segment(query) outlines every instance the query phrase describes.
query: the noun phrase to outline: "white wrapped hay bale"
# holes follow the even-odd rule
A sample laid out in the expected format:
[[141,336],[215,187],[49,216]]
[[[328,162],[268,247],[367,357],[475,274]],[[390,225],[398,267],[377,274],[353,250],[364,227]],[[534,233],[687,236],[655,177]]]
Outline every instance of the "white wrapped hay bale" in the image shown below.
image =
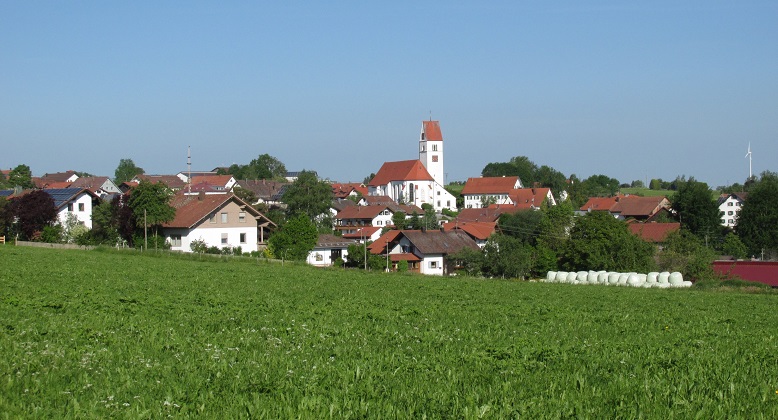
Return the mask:
[[669,277],[670,273],[668,272],[661,272],[658,276],[658,283],[660,283],[664,284],[669,283]]
[[608,275],[608,283],[612,285],[613,285],[617,284],[620,276],[620,274],[615,272],[610,272]]
[[620,273],[618,279],[618,285],[626,285],[629,277],[629,274],[625,273]]
[[659,273],[657,272],[651,272],[647,274],[646,282],[651,283],[657,283],[658,281],[658,277]]
[[670,288],[671,286],[670,284],[665,282],[666,283],[659,282],[653,285],[656,287],[661,288]]
[[557,272],[552,271],[548,271],[546,278],[547,281],[552,282],[556,281],[556,278]]
[[568,283],[572,283],[576,281],[577,277],[577,273],[575,272],[569,272],[567,276],[566,280]]
[[694,284],[690,281],[683,281],[681,285],[678,286],[680,287],[690,287]]
[[559,282],[566,282],[568,273],[563,271],[559,271],[556,275],[556,281]]
[[681,285],[683,282],[683,277],[681,273],[679,272],[674,272],[669,275],[669,279],[668,280],[671,285],[676,286]]
[[606,284],[608,281],[608,273],[604,271],[600,271],[598,274],[598,278],[597,280],[599,284]]
[[580,283],[586,283],[587,281],[588,276],[588,272],[584,271],[579,271],[577,274],[576,280]]
[[637,274],[641,283],[645,283],[647,280],[647,275],[645,274],[639,273],[641,274]]
[[627,284],[634,287],[636,287],[641,286],[644,282],[640,280],[640,279],[639,275],[635,274],[630,274],[628,275]]
[[597,284],[598,282],[598,272],[593,271],[589,271],[588,275],[587,276],[587,282],[591,284]]

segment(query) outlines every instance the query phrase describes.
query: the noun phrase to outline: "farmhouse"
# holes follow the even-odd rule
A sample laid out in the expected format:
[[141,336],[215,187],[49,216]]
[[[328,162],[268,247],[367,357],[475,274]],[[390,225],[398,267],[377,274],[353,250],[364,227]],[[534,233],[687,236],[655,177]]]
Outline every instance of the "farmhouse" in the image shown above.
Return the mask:
[[734,192],[736,193],[722,194],[718,199],[718,205],[721,216],[721,225],[732,228],[736,225],[738,216],[743,204],[747,197],[748,193],[744,192]]
[[162,225],[163,233],[173,250],[189,252],[193,241],[200,240],[204,241],[208,247],[215,246],[219,248],[233,248],[240,247],[243,252],[253,252],[265,247],[269,231],[277,226],[261,213],[231,193],[215,194],[196,193],[191,195],[180,191],[173,198],[170,204],[176,211],[175,219]]
[[464,232],[460,230],[447,231],[435,229],[436,230],[415,230],[389,231],[368,247],[369,251],[376,255],[387,256],[392,268],[396,271],[399,261],[408,261],[409,271],[432,275],[446,275],[453,271],[453,264],[447,260],[448,255],[458,252],[466,248],[476,250],[480,249],[474,240]]
[[316,266],[330,266],[334,264],[336,260],[341,259],[346,261],[348,256],[348,246],[358,243],[356,241],[329,234],[323,234],[318,237],[317,242],[313,249],[309,254],[307,258],[307,263]]
[[490,204],[511,204],[512,202],[509,196],[513,191],[522,187],[521,179],[517,176],[509,177],[488,177],[468,178],[462,191],[462,195],[464,199],[464,208],[479,208],[486,207]]

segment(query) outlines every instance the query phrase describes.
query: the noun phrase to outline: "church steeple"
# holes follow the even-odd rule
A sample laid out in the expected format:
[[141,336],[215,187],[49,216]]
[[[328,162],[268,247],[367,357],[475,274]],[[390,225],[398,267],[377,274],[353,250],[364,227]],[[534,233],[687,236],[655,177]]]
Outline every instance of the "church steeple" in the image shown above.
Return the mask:
[[444,187],[445,183],[443,165],[443,139],[439,121],[423,121],[419,143],[419,159],[433,178],[440,185]]

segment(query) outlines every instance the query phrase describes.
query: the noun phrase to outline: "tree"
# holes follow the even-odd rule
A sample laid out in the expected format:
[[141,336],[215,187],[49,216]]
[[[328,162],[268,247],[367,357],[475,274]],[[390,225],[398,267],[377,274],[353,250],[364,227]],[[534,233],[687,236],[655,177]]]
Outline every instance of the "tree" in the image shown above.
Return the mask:
[[535,173],[535,181],[539,183],[543,187],[549,188],[558,200],[561,193],[567,189],[567,177],[562,173],[546,165],[541,165]]
[[4,173],[0,172],[0,189],[5,189],[9,187],[6,177]]
[[449,255],[449,261],[454,261],[456,266],[465,274],[471,276],[481,276],[485,265],[484,252],[466,247],[455,253]]
[[245,169],[244,175],[245,179],[283,179],[285,176],[287,171],[285,165],[280,160],[268,154],[262,154],[250,162]]
[[377,174],[373,173],[369,173],[371,174],[364,178],[362,184],[367,185],[370,183],[375,176]]
[[659,264],[659,269],[663,271],[677,271],[682,273],[687,279],[701,280],[713,278],[713,272],[712,263],[716,256],[714,251],[704,245],[703,241],[688,230],[682,230],[670,233],[665,241],[664,247],[658,256]]
[[299,213],[297,215],[288,219],[268,240],[268,245],[272,252],[277,258],[295,260],[305,260],[309,252],[315,247],[318,237],[316,226],[306,215]]
[[609,197],[614,195],[618,192],[620,185],[619,181],[614,178],[610,178],[605,175],[592,175],[581,183],[583,192],[586,197]]
[[18,187],[25,189],[34,188],[35,186],[32,180],[32,176],[31,171],[29,166],[22,164],[20,164],[9,172],[7,183],[9,187],[13,188]]
[[392,214],[392,222],[396,229],[400,230],[404,230],[406,227],[407,221],[406,217],[406,213],[402,211],[398,211]]
[[331,205],[332,197],[332,190],[331,185],[326,182],[318,180],[314,172],[308,171],[302,171],[294,182],[288,186],[283,196],[283,202],[287,204],[287,216],[290,217],[299,214],[303,214],[311,220],[320,220],[322,215],[326,213]]
[[672,195],[671,199],[673,210],[679,215],[682,229],[687,230],[700,238],[707,238],[711,239],[719,237],[721,229],[720,222],[720,212],[717,204],[713,199],[713,194],[706,183],[696,181],[693,177],[686,180],[679,180],[676,186],[678,191]]
[[510,161],[506,163],[490,163],[486,165],[482,171],[482,176],[487,177],[514,176],[518,176],[525,185],[530,184],[536,178],[535,174],[539,167],[526,156],[517,156],[510,159]]
[[752,185],[737,219],[735,231],[746,246],[751,255],[760,256],[763,251],[774,252],[778,251],[778,174],[770,172],[761,173],[761,179]]
[[748,249],[745,245],[735,233],[731,232],[725,236],[724,241],[722,245],[722,250],[723,254],[731,256],[737,259],[745,259],[749,257]]
[[537,242],[538,237],[540,233],[542,221],[544,217],[544,213],[532,210],[524,210],[512,214],[506,213],[501,214],[498,220],[498,225],[501,233],[517,239],[522,243],[534,246]]
[[484,255],[484,261],[483,270],[486,275],[495,277],[508,278],[524,278],[530,275],[532,268],[532,258],[533,250],[532,246],[522,243],[519,239],[509,236],[500,234],[496,234],[490,237],[483,249]]
[[142,180],[137,187],[132,190],[127,204],[132,210],[134,217],[137,226],[153,226],[155,237],[157,234],[159,226],[174,219],[175,215],[175,209],[169,205],[170,200],[172,196],[172,191],[162,183],[153,183],[146,180]]
[[541,221],[540,232],[538,239],[538,244],[551,250],[555,253],[559,253],[563,249],[568,237],[569,232],[574,224],[574,210],[571,201],[566,200],[552,207],[545,202],[540,211],[545,215]]
[[560,259],[560,267],[568,271],[591,270],[602,270],[622,272],[634,271],[639,272],[647,272],[654,268],[653,256],[655,247],[629,232],[626,224],[605,212],[591,212],[577,219],[575,224],[570,231],[570,236],[561,252]]
[[437,229],[439,226],[438,221],[435,210],[433,206],[425,203],[421,206],[424,208],[424,215],[422,216],[421,225],[423,227],[426,229]]
[[406,229],[414,229],[418,230],[422,227],[422,223],[421,218],[418,213],[417,211],[413,211],[412,215],[411,216],[406,222]]
[[43,231],[44,227],[53,225],[57,219],[57,210],[55,206],[53,198],[47,193],[42,190],[35,190],[21,196],[11,201],[9,205],[10,213],[14,219],[17,231],[23,239],[32,240]]
[[239,198],[248,204],[252,204],[258,201],[256,194],[251,190],[244,188],[236,187],[232,189],[232,193]]
[[143,174],[145,170],[135,165],[132,159],[121,159],[116,169],[114,174],[115,176],[114,181],[116,185],[129,181],[134,177],[139,174]]

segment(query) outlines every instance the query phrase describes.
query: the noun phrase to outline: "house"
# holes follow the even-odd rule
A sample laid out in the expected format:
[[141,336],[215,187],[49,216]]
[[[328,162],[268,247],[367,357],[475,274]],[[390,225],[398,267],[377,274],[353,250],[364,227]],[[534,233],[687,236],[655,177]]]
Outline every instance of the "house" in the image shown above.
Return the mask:
[[424,204],[432,205],[437,212],[443,209],[456,210],[456,198],[444,188],[443,151],[443,140],[438,121],[423,121],[419,142],[419,158],[415,160],[385,162],[368,185],[368,194],[372,196],[387,196],[393,201],[403,204],[410,204],[420,207]]
[[364,184],[358,183],[333,183],[332,186],[333,195],[335,199],[344,199],[350,197],[363,197],[368,195],[368,188]]
[[466,208],[461,210],[458,214],[455,220],[460,223],[465,222],[496,222],[501,214],[505,212],[509,212],[510,206],[497,206],[490,208]]
[[335,229],[340,231],[345,234],[356,232],[358,229],[367,226],[372,226],[380,228],[393,225],[392,219],[394,212],[388,205],[378,205],[376,206],[347,206],[335,215]]
[[122,192],[118,186],[108,177],[97,177],[92,176],[88,177],[81,177],[77,179],[70,184],[70,187],[75,188],[84,188],[88,189],[97,195],[102,198],[114,194],[122,194]]
[[737,218],[742,207],[747,197],[748,193],[744,192],[733,192],[735,193],[724,194],[720,195],[717,201],[721,217],[721,225],[731,228],[735,227],[737,222]]
[[34,177],[33,180],[36,187],[42,189],[49,188],[52,184],[57,183],[61,187],[62,183],[66,183],[70,184],[79,178],[75,171],[69,170],[65,172],[51,173],[52,174],[47,173],[40,177]]
[[162,225],[163,233],[173,250],[190,252],[192,241],[203,240],[208,247],[229,248],[241,247],[242,252],[252,252],[264,249],[269,234],[276,226],[270,219],[231,193],[215,194],[196,193],[191,195],[181,191],[174,195],[170,205],[176,210],[175,219]]
[[511,204],[509,194],[513,191],[522,187],[522,183],[518,176],[513,176],[509,177],[488,177],[468,178],[461,193],[464,199],[464,208],[480,208],[488,206],[488,204]]
[[503,209],[503,212],[513,213],[520,210],[539,210],[544,202],[548,205],[556,205],[556,201],[553,196],[549,188],[522,188],[511,191],[508,195],[508,203],[504,204],[491,204],[488,208],[496,208]]
[[154,183],[163,183],[169,188],[174,191],[178,191],[182,189],[186,186],[186,182],[176,175],[153,175],[139,174],[134,177],[129,182],[139,183],[144,180]]
[[672,214],[671,208],[671,204],[668,199],[662,196],[645,197],[630,195],[618,195],[613,197],[594,197],[589,199],[576,213],[578,215],[583,215],[591,211],[607,211],[620,220],[632,219],[644,222],[655,221],[663,216],[668,216]]
[[[285,175],[285,179],[290,183],[291,183],[297,180],[299,176],[303,171],[287,171]],[[312,172],[314,176],[318,179],[318,175],[316,171],[304,171],[307,172]]]
[[53,199],[57,212],[58,224],[65,226],[70,216],[74,215],[79,223],[90,229],[92,228],[92,209],[99,204],[99,197],[88,189],[84,188],[63,188],[59,189],[44,189],[43,191],[50,195]]
[[628,228],[631,233],[639,237],[644,241],[658,245],[661,249],[662,244],[664,244],[669,234],[680,230],[680,223],[665,223],[651,222],[645,223],[633,222],[628,224]]
[[243,188],[251,191],[257,196],[257,202],[252,204],[262,203],[269,206],[281,204],[282,200],[283,194],[290,183],[261,179],[263,180],[237,180],[234,187]]
[[475,241],[479,248],[483,249],[489,238],[495,231],[497,226],[497,222],[465,222],[451,221],[453,222],[444,223],[442,227],[444,231],[457,230],[463,231]]
[[191,176],[191,185],[201,184],[211,185],[216,191],[229,191],[235,186],[236,182],[235,178],[231,175],[200,175],[196,176]]
[[357,229],[352,233],[343,234],[343,238],[351,239],[361,243],[369,242],[373,242],[378,239],[381,235],[383,228],[372,226],[366,226]]
[[400,261],[409,261],[409,271],[432,275],[446,275],[453,271],[453,263],[447,260],[448,256],[467,248],[475,250],[480,249],[474,240],[464,232],[458,229],[447,231],[435,229],[436,230],[415,230],[389,231],[369,247],[370,252],[376,255],[385,255],[395,271]]
[[338,258],[346,261],[348,256],[348,246],[358,243],[350,239],[344,238],[329,234],[323,234],[318,236],[317,243],[307,256],[307,263],[316,266],[332,266]]

